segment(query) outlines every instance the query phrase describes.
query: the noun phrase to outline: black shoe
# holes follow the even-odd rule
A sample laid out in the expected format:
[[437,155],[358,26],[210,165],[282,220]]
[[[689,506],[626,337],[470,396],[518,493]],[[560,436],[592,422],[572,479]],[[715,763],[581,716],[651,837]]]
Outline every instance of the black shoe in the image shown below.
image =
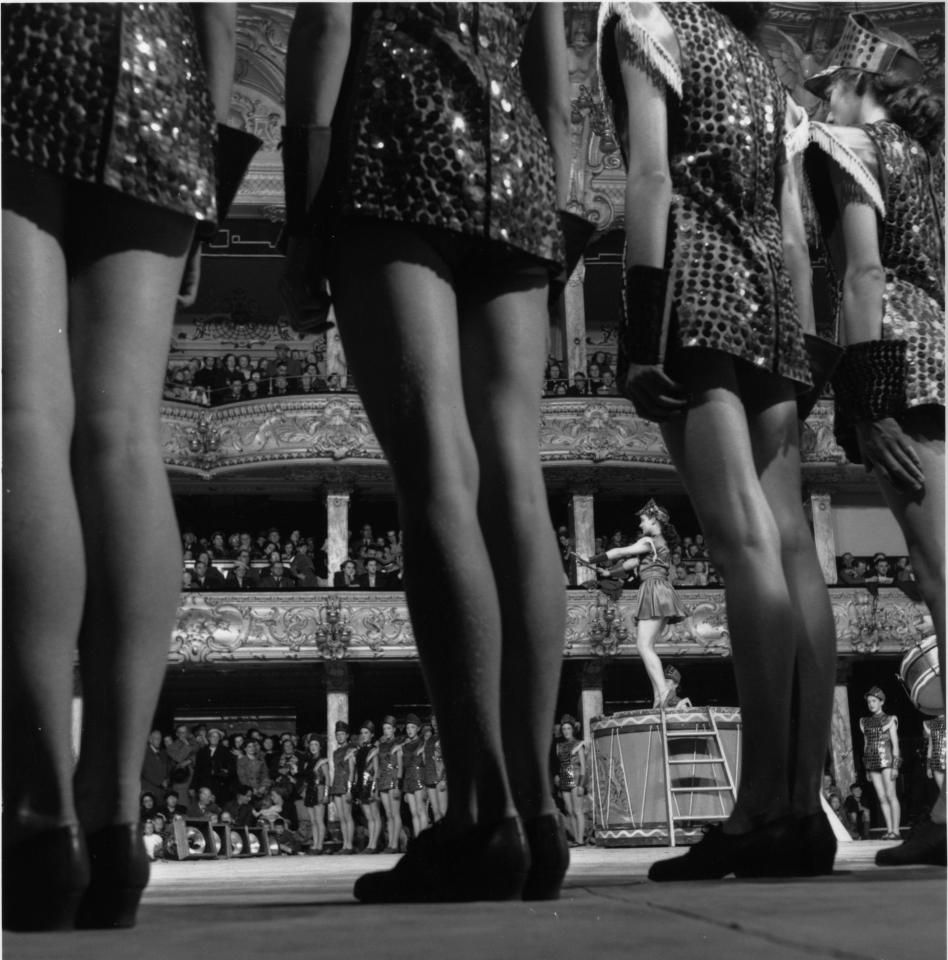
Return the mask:
[[107,827],[87,837],[91,877],[89,886],[80,904],[76,924],[77,928],[122,928],[134,926],[139,902],[149,879],[149,861],[143,844],[140,824],[134,823]]
[[683,856],[654,863],[648,873],[649,879],[659,882],[720,879],[732,873],[740,877],[792,876],[802,873],[802,860],[800,854],[799,829],[794,818],[787,816],[740,834],[727,834],[719,827],[712,827],[702,839]]
[[919,864],[946,866],[946,825],[933,822],[929,819],[925,819],[914,826],[906,840],[899,845],[878,851],[875,858],[876,864],[882,866],[901,866]]
[[65,826],[35,835],[4,849],[2,861],[3,887],[3,927],[12,931],[52,931],[69,930],[74,927],[80,901],[89,884],[89,863],[83,834],[78,826]]
[[837,846],[837,840],[826,814],[822,811],[800,818],[798,822],[800,837],[801,875],[807,876],[828,875],[833,873],[833,867]]
[[559,898],[561,886],[570,862],[569,848],[564,827],[558,815],[550,814],[524,821],[524,830],[528,841],[530,854],[530,868],[523,887],[522,896],[523,900],[554,900]]
[[488,826],[479,825],[459,836],[449,836],[443,821],[423,832],[409,844],[408,851],[392,870],[362,875],[355,884],[354,896],[361,901],[372,903],[421,902],[461,902],[516,899],[520,898],[530,865],[528,842],[520,818],[512,817]]

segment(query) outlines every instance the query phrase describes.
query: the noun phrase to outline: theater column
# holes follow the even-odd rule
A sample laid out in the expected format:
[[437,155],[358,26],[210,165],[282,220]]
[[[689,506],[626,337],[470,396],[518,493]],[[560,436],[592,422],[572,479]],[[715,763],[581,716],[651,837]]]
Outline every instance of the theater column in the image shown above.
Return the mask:
[[345,488],[335,487],[328,490],[325,498],[327,513],[327,546],[330,586],[332,582],[334,574],[340,570],[342,565],[348,557],[349,547],[349,507],[351,491]]
[[854,757],[854,748],[850,714],[848,686],[852,676],[852,668],[849,662],[838,663],[833,709],[830,744],[833,773],[836,784],[845,796],[849,787],[856,779]]
[[[593,555],[595,551],[594,498],[591,491],[572,491],[569,504],[569,534],[574,545],[574,550],[579,556],[587,558]],[[593,571],[572,559],[570,565],[570,584],[574,586],[581,582],[596,577]]]
[[326,688],[328,757],[336,747],[334,737],[336,723],[340,721],[349,722],[349,692],[351,681],[350,671],[346,663],[333,661],[326,664],[324,677]]
[[831,495],[828,491],[818,490],[810,490],[807,506],[818,556],[824,579],[827,584],[835,584],[837,579],[835,532],[832,513]]
[[582,672],[581,712],[584,739],[587,747],[587,764],[593,755],[590,722],[593,718],[602,716],[604,707],[603,692],[604,666],[602,659],[583,661]]
[[575,372],[586,372],[587,363],[584,290],[585,271],[584,262],[581,258],[578,264],[566,285],[564,293],[553,312],[554,320],[551,342],[551,351],[558,359],[562,359],[564,367],[563,375],[570,380]]

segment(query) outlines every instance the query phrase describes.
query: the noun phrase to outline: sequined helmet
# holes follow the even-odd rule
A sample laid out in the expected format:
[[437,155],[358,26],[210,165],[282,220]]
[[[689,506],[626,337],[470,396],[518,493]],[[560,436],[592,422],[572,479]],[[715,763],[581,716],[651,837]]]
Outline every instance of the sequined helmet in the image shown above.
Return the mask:
[[837,72],[844,69],[855,70],[873,74],[883,74],[897,67],[916,79],[922,76],[922,65],[919,57],[913,46],[902,36],[884,27],[877,27],[867,14],[852,14],[848,18],[840,39],[829,57],[829,65],[805,81],[804,85],[807,90],[823,99],[827,98],[832,81]]
[[405,721],[406,725],[411,724],[419,728],[420,728],[421,724],[420,718],[416,714],[412,713],[407,716]]
[[864,699],[868,699],[869,697],[873,697],[883,702],[884,702],[886,698],[885,694],[879,686],[873,686],[864,694]]
[[575,729],[578,725],[577,720],[572,716],[568,714],[564,714],[560,719],[559,723],[561,727],[562,726],[568,724]]
[[670,518],[670,514],[653,499],[650,499],[641,509],[636,512],[638,516],[654,519],[663,524],[668,522]]
[[335,723],[335,732],[338,733],[340,732],[349,733],[349,725],[344,721],[340,720]]

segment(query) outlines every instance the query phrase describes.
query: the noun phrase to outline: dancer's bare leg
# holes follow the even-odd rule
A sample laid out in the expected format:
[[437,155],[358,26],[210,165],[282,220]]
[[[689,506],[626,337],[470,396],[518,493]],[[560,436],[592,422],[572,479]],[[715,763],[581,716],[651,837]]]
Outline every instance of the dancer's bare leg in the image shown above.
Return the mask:
[[[70,346],[75,384],[102,370],[103,381],[76,391],[76,424],[73,445],[73,472],[85,539],[87,568],[97,570],[87,583],[85,611],[79,644],[84,706],[82,746],[75,778],[76,800],[80,818],[88,833],[107,825],[137,822],[142,745],[151,727],[163,680],[180,587],[180,540],[160,443],[160,404],[176,297],[193,231],[191,219],[144,205],[113,192],[87,190],[69,218],[82,227],[75,237],[76,255],[70,286]],[[141,545],[148,544],[148,563],[142,563]]]
[[794,813],[801,817],[819,812],[823,770],[829,746],[836,667],[836,637],[832,608],[812,535],[803,512],[800,493],[801,472],[796,404],[792,387],[786,382],[751,374],[742,383],[755,461],[761,485],[778,529],[781,561],[794,612],[792,624],[795,628],[795,709],[791,745],[791,799]]
[[701,362],[692,364],[689,388],[694,401],[684,417],[661,426],[666,446],[684,482],[710,547],[712,561],[723,574],[733,661],[745,731],[742,743],[742,774],[736,806],[724,828],[726,832],[740,833],[790,813],[789,721],[796,639],[795,614],[783,568],[778,526],[758,478],[746,413],[741,399],[734,363],[728,356],[702,350]]
[[[565,627],[565,597],[561,567],[537,448],[541,393],[536,389],[544,370],[548,324],[546,272],[529,269],[516,276],[482,284],[478,295],[467,298],[461,315],[461,347],[465,406],[480,469],[479,518],[499,595],[503,642],[501,706],[506,767],[518,811],[526,818],[555,812],[548,770],[549,733],[554,717],[560,675],[562,639]],[[445,758],[450,777],[451,761]]]
[[[74,656],[84,605],[86,573],[81,524],[69,465],[75,406],[69,347],[66,259],[63,248],[65,188],[61,180],[11,160],[4,162],[3,259],[3,574],[4,590],[3,652],[4,771],[4,830],[7,843],[37,832],[76,822],[72,783],[71,730]],[[56,566],[69,573],[56,579],[55,602],[50,602],[50,583],[27,557],[26,546],[37,543],[55,543]]]
[[439,719],[443,753],[454,801],[444,822],[459,832],[478,822],[492,823],[515,812],[505,765],[500,719],[501,619],[498,591],[478,516],[479,464],[464,404],[454,283],[437,251],[415,231],[398,225],[371,222],[364,226],[353,221],[341,229],[338,243],[340,262],[358,265],[357,269],[341,271],[333,286],[341,335],[367,414],[394,473],[404,539],[405,587],[413,628],[434,709]]
[[888,772],[884,770],[870,772],[870,779],[876,794],[885,824],[886,833],[894,832],[893,820],[893,816],[890,804],[889,794],[885,782]]
[[659,706],[665,694],[670,682],[664,675],[661,661],[655,650],[655,645],[665,625],[665,620],[662,618],[638,620],[636,626],[636,646],[652,687],[653,691],[653,707]]

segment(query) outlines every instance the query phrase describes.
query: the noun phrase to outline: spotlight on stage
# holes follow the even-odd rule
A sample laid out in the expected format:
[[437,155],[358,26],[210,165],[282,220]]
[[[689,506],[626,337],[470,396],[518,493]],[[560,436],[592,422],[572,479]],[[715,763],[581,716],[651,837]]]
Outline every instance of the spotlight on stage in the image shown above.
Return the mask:
[[220,846],[220,841],[209,821],[196,819],[179,819],[174,821],[174,836],[176,855],[179,860],[194,859],[212,859],[217,857]]

